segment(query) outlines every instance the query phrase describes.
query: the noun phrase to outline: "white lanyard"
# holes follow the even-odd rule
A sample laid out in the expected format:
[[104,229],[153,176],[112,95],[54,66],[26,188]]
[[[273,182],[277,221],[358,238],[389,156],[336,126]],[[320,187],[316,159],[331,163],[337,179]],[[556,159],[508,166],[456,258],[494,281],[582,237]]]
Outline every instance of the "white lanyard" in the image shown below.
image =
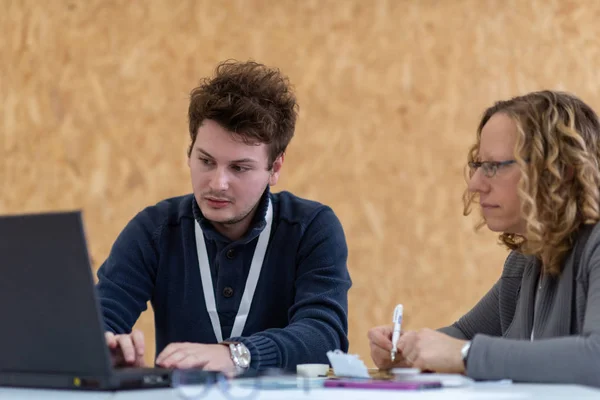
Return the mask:
[[[243,330],[245,325],[255,291],[266,252],[269,240],[271,229],[273,212],[270,198],[266,216],[266,226],[259,236],[252,260],[244,291],[231,333],[231,337],[241,336]],[[195,229],[195,234],[199,266],[205,301],[206,305],[216,338],[219,343],[223,341],[221,327],[219,317],[216,308],[216,303],[207,251],[203,233],[199,224],[196,220]]]

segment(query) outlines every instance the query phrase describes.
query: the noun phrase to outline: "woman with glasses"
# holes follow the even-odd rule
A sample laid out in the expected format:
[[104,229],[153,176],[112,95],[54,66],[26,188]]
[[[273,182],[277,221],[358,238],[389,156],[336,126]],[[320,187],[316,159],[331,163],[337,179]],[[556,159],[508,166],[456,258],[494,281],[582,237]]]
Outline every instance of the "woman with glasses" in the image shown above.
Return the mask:
[[523,382],[573,383],[600,386],[600,223],[600,125],[597,114],[578,98],[563,92],[541,91],[499,102],[486,110],[478,127],[475,143],[468,153],[469,178],[464,197],[465,215],[469,214],[474,202],[481,209],[482,224],[499,234],[500,242],[510,250],[499,280],[471,310],[452,325],[438,330],[423,329],[417,332],[403,332],[398,342],[398,352],[393,363],[390,358],[392,326],[375,327],[369,331],[372,358],[379,368],[412,367],[439,372],[463,373],[472,378],[487,380],[508,379]]

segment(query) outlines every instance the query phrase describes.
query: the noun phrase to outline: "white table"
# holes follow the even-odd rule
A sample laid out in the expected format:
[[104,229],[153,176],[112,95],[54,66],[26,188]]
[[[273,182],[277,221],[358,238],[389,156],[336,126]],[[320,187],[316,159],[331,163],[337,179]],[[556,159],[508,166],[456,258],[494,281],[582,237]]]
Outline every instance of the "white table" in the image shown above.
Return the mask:
[[[466,400],[479,399],[483,400],[520,399],[593,399],[600,400],[600,390],[587,387],[572,385],[505,384],[482,383],[467,387],[436,389],[418,392],[406,391],[341,389],[313,389],[307,394],[300,390],[263,390],[253,399],[258,400],[310,400],[314,399],[377,400],[397,399],[418,400],[456,399]],[[30,399],[53,400],[69,400],[73,399],[98,400],[182,400],[175,389],[160,389],[114,392],[91,392],[0,388],[0,400],[21,400]],[[201,400],[229,400],[218,389],[212,388]]]

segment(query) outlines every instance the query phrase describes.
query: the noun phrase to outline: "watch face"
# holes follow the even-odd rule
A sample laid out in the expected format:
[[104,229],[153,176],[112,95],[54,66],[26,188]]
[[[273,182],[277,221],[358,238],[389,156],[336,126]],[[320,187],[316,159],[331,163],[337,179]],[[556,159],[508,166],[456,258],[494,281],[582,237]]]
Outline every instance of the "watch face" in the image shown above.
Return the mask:
[[239,367],[244,368],[248,368],[251,360],[250,353],[246,346],[240,343],[231,347],[232,352],[234,357],[233,356],[234,361]]
[[246,346],[241,345],[238,347],[240,351],[240,358],[239,356],[240,362],[240,366],[244,368],[248,367],[250,363],[250,355],[249,351],[246,347]]

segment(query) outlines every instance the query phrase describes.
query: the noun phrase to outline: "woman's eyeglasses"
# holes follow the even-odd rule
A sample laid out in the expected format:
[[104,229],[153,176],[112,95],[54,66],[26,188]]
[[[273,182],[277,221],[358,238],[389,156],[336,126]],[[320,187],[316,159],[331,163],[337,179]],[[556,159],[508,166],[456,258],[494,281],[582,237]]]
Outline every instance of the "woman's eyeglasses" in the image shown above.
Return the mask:
[[508,160],[499,162],[493,161],[474,161],[468,163],[469,171],[471,178],[480,167],[483,173],[487,178],[491,178],[495,176],[498,170],[503,167],[510,165],[516,162],[516,160]]

